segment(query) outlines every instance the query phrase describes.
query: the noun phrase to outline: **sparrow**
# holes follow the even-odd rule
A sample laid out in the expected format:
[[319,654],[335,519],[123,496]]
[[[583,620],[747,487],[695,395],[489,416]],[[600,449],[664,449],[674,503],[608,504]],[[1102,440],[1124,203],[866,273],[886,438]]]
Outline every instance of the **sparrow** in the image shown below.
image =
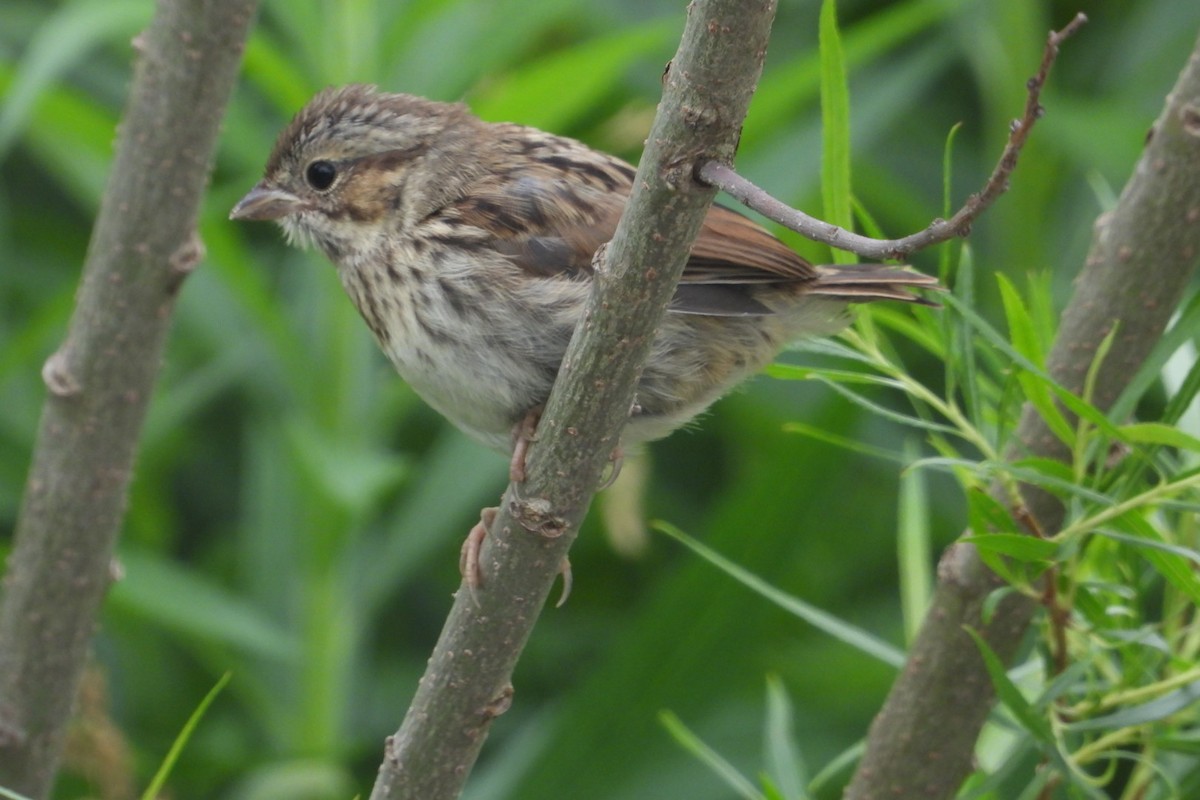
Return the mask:
[[[523,477],[524,452],[591,290],[594,252],[612,237],[636,175],[631,164],[572,139],[517,124],[484,122],[465,107],[358,84],[322,91],[303,107],[278,137],[261,180],[232,208],[232,220],[275,220],[292,244],[317,247],[333,264],[345,290],[400,376],[430,405],[476,441],[513,456],[513,479]],[[657,439],[686,424],[734,386],[769,363],[784,346],[798,338],[835,333],[849,323],[848,304],[878,300],[928,303],[919,292],[939,287],[935,279],[903,267],[880,265],[813,266],[752,220],[716,204],[707,214],[638,384],[635,407],[621,435],[625,447]]]

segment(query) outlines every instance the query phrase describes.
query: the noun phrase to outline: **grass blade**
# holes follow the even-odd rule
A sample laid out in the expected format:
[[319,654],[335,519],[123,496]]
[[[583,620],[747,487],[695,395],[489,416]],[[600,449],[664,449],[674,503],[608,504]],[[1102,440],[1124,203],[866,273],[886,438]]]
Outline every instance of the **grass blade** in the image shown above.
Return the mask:
[[201,720],[214,700],[229,682],[232,673],[226,671],[206,695],[190,716],[183,728],[177,736],[159,768],[141,796],[141,800],[155,800],[159,795],[165,783],[183,750]]
[[[853,226],[850,161],[849,101],[844,54],[837,22],[836,0],[823,0],[819,21],[820,76],[823,136],[821,180],[825,220],[848,230]],[[838,263],[855,263],[858,259],[853,253],[832,248],[833,262]]]
[[781,680],[775,676],[769,676],[767,682],[767,710],[765,736],[766,770],[779,794],[787,800],[808,800],[804,787],[808,783],[807,772],[796,741],[793,721],[794,713],[793,707]]
[[693,733],[676,715],[668,711],[664,711],[659,714],[660,721],[676,741],[710,768],[716,774],[739,796],[747,800],[765,800],[764,795],[730,763]]
[[[931,548],[929,536],[929,511],[928,496],[922,471],[909,469],[903,472],[900,479],[897,541],[902,614],[906,640],[909,644],[914,640],[923,620],[932,589]],[[910,463],[918,457],[918,447],[909,439],[905,448],[906,461]]]
[[902,667],[905,659],[905,653],[873,635],[776,588],[688,536],[676,527],[662,521],[655,521],[653,527],[678,541],[744,585],[821,630],[860,651],[896,668]]

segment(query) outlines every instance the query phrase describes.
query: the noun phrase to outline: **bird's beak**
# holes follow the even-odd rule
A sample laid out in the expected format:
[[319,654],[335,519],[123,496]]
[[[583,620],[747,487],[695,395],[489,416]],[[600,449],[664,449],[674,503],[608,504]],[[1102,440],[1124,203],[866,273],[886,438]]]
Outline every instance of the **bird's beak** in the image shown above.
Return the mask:
[[268,187],[261,183],[250,190],[233,208],[228,217],[232,220],[278,220],[300,210],[301,200],[291,193],[278,189]]

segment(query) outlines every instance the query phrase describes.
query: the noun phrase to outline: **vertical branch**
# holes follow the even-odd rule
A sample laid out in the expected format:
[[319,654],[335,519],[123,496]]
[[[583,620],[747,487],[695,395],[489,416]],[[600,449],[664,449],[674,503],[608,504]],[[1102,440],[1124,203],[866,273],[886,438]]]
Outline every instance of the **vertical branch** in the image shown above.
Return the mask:
[[[1051,375],[1066,388],[1079,393],[1098,347],[1115,325],[1120,327],[1095,381],[1092,401],[1103,410],[1110,407],[1156,344],[1182,298],[1200,259],[1200,40],[1149,136],[1146,148],[1114,211],[1097,220],[1094,240],[1046,365]],[[986,626],[980,615],[985,598],[1000,584],[970,545],[958,544],[948,550],[939,566],[939,584],[930,610],[905,667],[873,725],[863,759],[845,797],[852,800],[880,797],[951,798],[970,769],[975,742],[993,702],[992,688],[977,648],[963,628],[979,630],[998,654],[1009,660],[1019,646],[1035,607],[1022,597],[1003,603]],[[1018,443],[1009,458],[1033,456],[1066,460],[1069,454],[1032,407],[1026,406],[1017,433]],[[1061,528],[1064,510],[1052,495],[1025,486],[1026,507],[1042,531],[1053,532]]]
[[681,45],[665,76],[663,96],[629,200],[610,245],[597,255],[596,284],[589,306],[572,339],[529,457],[525,484],[509,487],[480,558],[485,583],[474,593],[461,588],[402,727],[389,741],[371,800],[448,800],[459,795],[493,720],[512,700],[511,674],[584,516],[631,408],[634,391],[651,343],[715,192],[695,179],[694,167],[707,160],[732,160],[752,92],[760,74],[775,9],[773,0],[696,0],[690,6]]
[[126,495],[144,415],[160,365],[174,301],[183,281],[204,255],[195,228],[219,127],[240,63],[244,43],[257,8],[256,0],[161,0],[151,26],[133,41],[139,54],[110,177],[93,232],[69,331],[63,344],[43,367],[47,396],[3,589],[0,611],[0,785],[35,798],[48,795],[58,763],[65,729],[87,656],[100,602],[112,579],[110,562],[124,513]]

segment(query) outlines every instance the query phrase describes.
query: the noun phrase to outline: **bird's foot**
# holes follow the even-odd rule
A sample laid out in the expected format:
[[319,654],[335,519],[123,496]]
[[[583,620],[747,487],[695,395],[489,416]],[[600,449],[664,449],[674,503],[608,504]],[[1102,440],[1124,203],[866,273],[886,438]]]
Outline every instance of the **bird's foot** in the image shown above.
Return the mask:
[[[470,530],[460,550],[460,574],[477,605],[476,591],[483,583],[483,579],[480,561],[482,547],[499,510],[495,507],[488,507],[481,511],[480,520]],[[573,577],[569,559],[564,555],[558,571],[563,581],[563,590],[555,607],[561,607],[569,597],[573,583]]]
[[472,527],[463,543],[460,552],[460,574],[474,597],[475,590],[482,584],[482,576],[479,561],[482,545],[499,510],[496,506],[482,509],[479,521]]
[[517,422],[512,431],[513,449],[509,467],[510,482],[523,483],[526,477],[525,464],[530,446],[536,439],[537,427],[540,421],[544,406],[538,405],[531,409]]

